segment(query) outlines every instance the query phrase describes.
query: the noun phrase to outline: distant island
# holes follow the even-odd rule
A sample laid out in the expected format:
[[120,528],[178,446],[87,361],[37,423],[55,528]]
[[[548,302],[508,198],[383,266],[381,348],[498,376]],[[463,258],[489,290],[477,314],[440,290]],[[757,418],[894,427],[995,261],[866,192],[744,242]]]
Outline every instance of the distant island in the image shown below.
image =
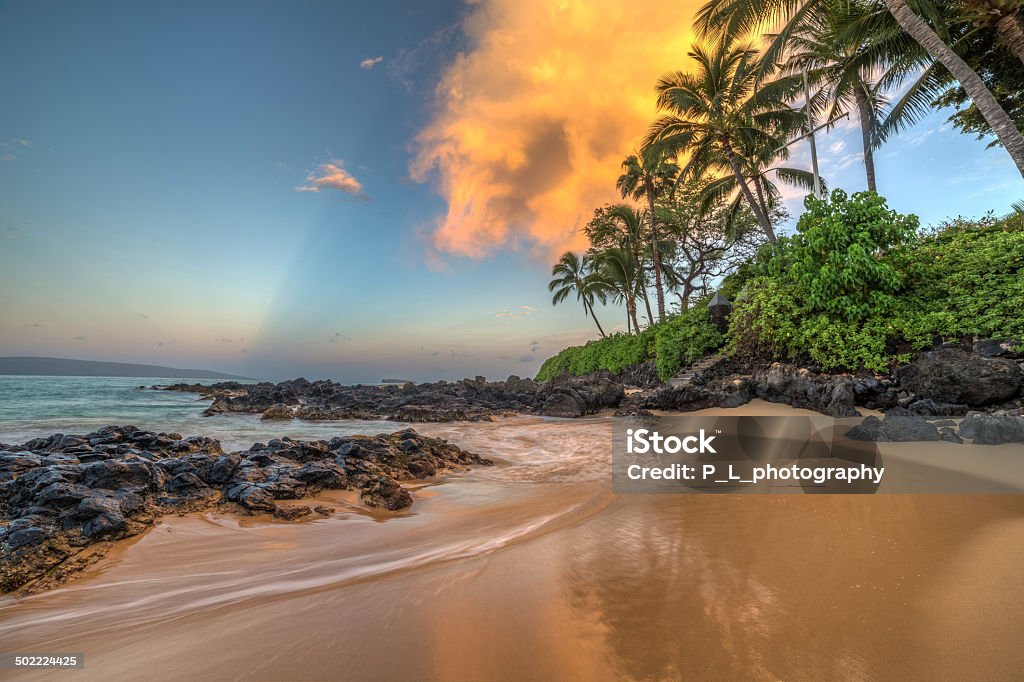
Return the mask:
[[240,376],[199,369],[180,369],[161,366],[45,357],[0,357],[0,375],[70,376],[126,377],[195,378],[244,380],[249,378]]

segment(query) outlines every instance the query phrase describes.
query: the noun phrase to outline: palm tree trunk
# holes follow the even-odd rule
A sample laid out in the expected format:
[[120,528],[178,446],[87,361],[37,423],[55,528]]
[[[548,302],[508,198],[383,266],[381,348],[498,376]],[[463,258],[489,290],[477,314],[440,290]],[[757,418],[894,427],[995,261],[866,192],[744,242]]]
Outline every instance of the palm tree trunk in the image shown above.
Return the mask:
[[959,81],[997,137],[1009,153],[1022,176],[1024,176],[1024,137],[977,73],[942,40],[931,27],[910,8],[905,0],[884,0],[889,11],[903,29],[917,41],[934,59],[940,63]]
[[646,191],[650,216],[652,246],[652,255],[658,311],[658,320],[663,321],[665,317],[664,292],[662,284],[661,269],[658,241],[658,236],[655,217],[655,194],[652,186]]
[[767,238],[770,243],[775,243],[777,239],[768,217],[762,212],[747,183],[743,175],[737,158],[727,140],[723,140],[723,148],[743,195],[749,204]]
[[998,20],[996,24],[996,28],[997,32],[1007,44],[1012,52],[1024,63],[1024,26],[1016,14],[1012,12],[1008,12]]
[[635,333],[639,334],[640,330],[636,310],[636,306],[635,297],[627,297],[627,313],[631,319],[633,327]]
[[640,274],[641,282],[643,282],[643,288],[641,289],[642,295],[646,310],[648,319],[653,322],[653,315],[647,291],[645,271],[642,266],[638,265],[638,271]]
[[872,130],[872,114],[867,94],[864,89],[864,82],[858,82],[854,88],[854,92],[859,114],[863,149],[863,158],[867,180],[868,191],[877,192],[875,169],[873,155]]
[[649,321],[653,322],[653,313],[650,304],[648,293],[647,293],[646,288],[643,292],[643,299],[647,313],[647,317]]
[[597,327],[602,338],[606,338],[606,335],[601,326],[590,302],[584,299],[584,304],[590,315],[594,321]]
[[757,198],[763,214],[766,216],[770,215],[768,206],[766,201],[763,183],[763,177],[756,177],[752,181],[757,191]]

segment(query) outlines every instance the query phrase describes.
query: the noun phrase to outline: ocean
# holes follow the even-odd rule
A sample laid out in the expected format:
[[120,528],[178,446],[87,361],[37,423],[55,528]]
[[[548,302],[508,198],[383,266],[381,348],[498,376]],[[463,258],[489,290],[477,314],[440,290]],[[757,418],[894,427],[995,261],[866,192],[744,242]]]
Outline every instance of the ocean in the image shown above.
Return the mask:
[[316,439],[355,434],[374,434],[398,430],[406,425],[388,421],[286,422],[261,422],[259,415],[219,415],[208,417],[201,415],[210,402],[193,393],[153,390],[151,386],[178,383],[214,383],[209,380],[176,379],[157,377],[92,377],[0,376],[0,443],[19,444],[31,439],[56,433],[85,434],[108,425],[132,425],[142,429],[179,433],[183,435],[204,435],[219,439],[225,449],[248,449],[253,443],[281,436]]

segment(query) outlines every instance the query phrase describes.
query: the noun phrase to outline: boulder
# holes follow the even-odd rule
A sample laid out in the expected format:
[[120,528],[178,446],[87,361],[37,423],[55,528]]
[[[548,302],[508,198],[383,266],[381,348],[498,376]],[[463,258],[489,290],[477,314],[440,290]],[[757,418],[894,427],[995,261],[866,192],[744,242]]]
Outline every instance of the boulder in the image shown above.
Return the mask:
[[386,509],[390,511],[395,511],[409,507],[413,501],[409,492],[396,481],[389,477],[381,477],[372,481],[362,489],[361,499],[367,506]]
[[973,345],[973,352],[984,357],[1014,357],[1024,351],[1024,345],[1020,341],[1001,339],[977,340]]
[[986,414],[971,414],[961,421],[958,433],[961,438],[971,440],[976,444],[996,445],[1010,443],[1024,443],[1024,417],[1002,416]]
[[261,419],[264,420],[290,420],[293,416],[292,409],[286,405],[278,403],[278,404],[273,405],[262,412]]
[[918,354],[909,365],[899,369],[896,374],[901,387],[921,398],[925,398],[942,403],[957,403],[976,407],[1004,403],[1019,395],[1024,379],[1024,372],[1012,359],[985,357],[957,348],[941,348]]
[[937,427],[918,415],[894,415],[890,413],[883,420],[873,416],[866,417],[858,424],[849,429],[845,434],[847,438],[864,441],[887,442],[904,442],[937,441],[942,439],[942,435]]
[[796,407],[813,410],[834,417],[850,417],[859,415],[855,407],[856,385],[853,379],[847,376],[833,376],[818,374],[808,369],[777,362],[772,364],[767,368],[755,372],[752,378],[752,387],[756,397],[776,403],[785,403]]
[[895,442],[906,442],[937,441],[941,439],[941,435],[938,429],[923,417],[917,415],[909,416],[894,416],[888,413],[881,423],[882,433],[886,441]]
[[310,515],[314,511],[308,506],[293,505],[295,506],[278,506],[273,513],[274,517],[282,520],[291,521]]
[[587,410],[586,403],[580,395],[574,391],[566,389],[549,395],[540,408],[540,414],[545,416],[570,418],[583,416]]

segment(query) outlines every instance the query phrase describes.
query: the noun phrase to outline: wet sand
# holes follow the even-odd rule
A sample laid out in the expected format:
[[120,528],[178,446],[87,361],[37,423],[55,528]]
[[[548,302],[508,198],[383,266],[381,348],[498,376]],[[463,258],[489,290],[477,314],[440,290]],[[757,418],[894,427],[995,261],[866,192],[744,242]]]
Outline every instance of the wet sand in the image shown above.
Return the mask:
[[[1022,679],[1020,644],[1024,639],[1024,500],[1020,495],[884,495],[868,496],[612,495],[608,479],[610,428],[608,419],[573,421],[520,419],[483,425],[437,425],[421,429],[508,463],[459,475],[416,489],[413,511],[398,515],[368,514],[342,493],[323,498],[340,510],[332,518],[290,524],[216,514],[169,518],[147,535],[118,549],[88,575],[60,590],[0,606],[0,640],[4,651],[85,653],[85,669],[61,671],[59,679],[320,679],[369,680],[668,679]],[[741,409],[748,414],[797,414],[791,409],[756,402]],[[56,673],[17,673],[13,679],[53,679]]]

